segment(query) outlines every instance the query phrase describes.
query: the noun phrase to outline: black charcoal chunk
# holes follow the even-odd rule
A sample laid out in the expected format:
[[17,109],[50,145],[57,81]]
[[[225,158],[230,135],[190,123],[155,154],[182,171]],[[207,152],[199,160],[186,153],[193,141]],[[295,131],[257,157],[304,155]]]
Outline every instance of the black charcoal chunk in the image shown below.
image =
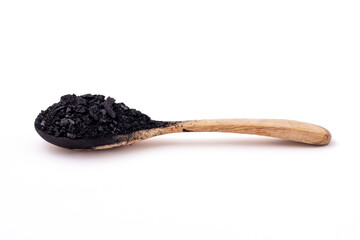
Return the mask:
[[66,95],[65,95],[61,97],[60,102],[65,103],[65,104],[70,103],[76,99],[76,97],[73,93],[72,95],[70,94]]
[[82,97],[78,97],[76,100],[77,105],[86,105],[86,100]]
[[93,99],[94,97],[94,95],[90,94],[85,94],[83,95],[79,96],[83,98]]
[[81,113],[85,113],[86,111],[86,107],[83,105],[78,105],[75,110],[77,112]]
[[69,138],[74,139],[76,138],[76,135],[72,133],[68,133],[65,135]]
[[108,97],[104,103],[103,104],[108,114],[113,118],[117,117],[116,116],[116,114],[112,108],[112,106],[115,102],[115,99],[114,98]]
[[61,126],[67,126],[69,124],[69,120],[65,118],[63,118],[62,120],[61,118],[60,125]]
[[65,107],[66,106],[62,106],[58,107],[54,110],[56,111],[60,111],[64,109]]
[[130,108],[128,107],[123,103],[119,103],[118,105],[121,109],[126,110],[128,110]]
[[108,112],[104,109],[101,109],[100,111],[103,116]]
[[89,109],[89,113],[91,117],[92,117],[96,120],[98,120],[98,115],[100,111],[98,107],[96,106],[91,106]]

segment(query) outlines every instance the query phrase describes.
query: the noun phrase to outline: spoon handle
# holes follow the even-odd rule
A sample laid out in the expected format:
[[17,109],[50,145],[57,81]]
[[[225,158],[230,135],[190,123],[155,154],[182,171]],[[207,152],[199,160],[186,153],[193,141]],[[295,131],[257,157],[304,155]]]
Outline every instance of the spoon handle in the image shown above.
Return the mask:
[[331,139],[331,134],[327,129],[313,124],[291,120],[273,119],[217,119],[213,120],[201,120],[185,121],[181,122],[182,131],[187,132],[226,132],[233,133],[252,134],[273,137],[315,145],[327,145]]

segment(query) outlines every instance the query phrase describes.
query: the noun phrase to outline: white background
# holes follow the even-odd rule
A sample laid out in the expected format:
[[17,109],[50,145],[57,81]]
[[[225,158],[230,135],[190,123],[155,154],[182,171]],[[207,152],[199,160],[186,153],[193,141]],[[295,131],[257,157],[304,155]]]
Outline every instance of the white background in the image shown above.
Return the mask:
[[[197,1],[31,1],[1,0],[0,5],[1,153],[0,168],[0,239],[8,240],[137,239],[242,239],[311,240],[360,239],[360,194],[359,113],[360,45],[360,1],[319,1]],[[215,133],[185,133],[158,137],[130,146],[108,151],[83,152],[60,149],[45,142],[34,132],[33,123],[38,113],[68,93],[98,93],[110,96],[159,120],[178,120],[224,118],[278,118],[300,120],[324,126],[332,132],[333,142],[325,147],[317,147],[257,136]]]

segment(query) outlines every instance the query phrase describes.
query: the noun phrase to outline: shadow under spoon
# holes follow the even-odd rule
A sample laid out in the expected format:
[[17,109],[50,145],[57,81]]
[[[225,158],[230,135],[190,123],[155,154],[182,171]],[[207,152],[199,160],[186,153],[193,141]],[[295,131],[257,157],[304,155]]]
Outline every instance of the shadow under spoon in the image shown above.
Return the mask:
[[128,145],[153,137],[170,133],[191,132],[224,132],[231,133],[252,134],[278,138],[303,143],[321,146],[329,143],[331,139],[331,135],[329,131],[323,127],[308,123],[299,121],[278,119],[215,119],[213,120],[194,120],[188,121],[168,122],[167,126],[136,131],[128,134],[108,136],[95,138],[72,139],[64,137],[57,137],[48,134],[37,128],[35,129],[41,137],[48,142],[60,147],[72,149],[84,149],[95,150],[108,149],[116,147]]

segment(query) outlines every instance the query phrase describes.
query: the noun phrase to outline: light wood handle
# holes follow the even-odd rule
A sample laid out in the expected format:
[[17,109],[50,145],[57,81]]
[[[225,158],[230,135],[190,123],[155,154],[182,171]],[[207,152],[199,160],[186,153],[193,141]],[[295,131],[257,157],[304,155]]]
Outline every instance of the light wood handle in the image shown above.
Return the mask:
[[215,120],[203,120],[185,121],[181,122],[182,131],[201,132],[226,132],[233,133],[252,134],[273,137],[315,145],[327,145],[331,139],[331,134],[327,129],[313,124],[291,120],[273,119],[219,119]]

